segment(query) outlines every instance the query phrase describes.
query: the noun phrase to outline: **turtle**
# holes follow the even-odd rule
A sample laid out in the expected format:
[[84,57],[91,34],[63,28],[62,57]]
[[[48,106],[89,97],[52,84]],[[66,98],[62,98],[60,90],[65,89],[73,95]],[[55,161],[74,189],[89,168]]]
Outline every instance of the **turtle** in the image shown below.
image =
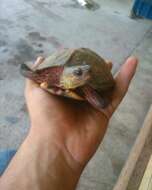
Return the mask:
[[105,61],[104,59],[92,50],[88,48],[65,48],[61,50],[54,53],[43,60],[39,61],[34,67],[29,67],[26,63],[21,64],[20,71],[23,76],[32,80],[36,82],[42,88],[53,94],[70,98],[81,101],[88,101],[95,109],[101,110],[107,107],[110,101],[105,95],[112,92],[115,85],[115,81],[112,75],[110,63]]

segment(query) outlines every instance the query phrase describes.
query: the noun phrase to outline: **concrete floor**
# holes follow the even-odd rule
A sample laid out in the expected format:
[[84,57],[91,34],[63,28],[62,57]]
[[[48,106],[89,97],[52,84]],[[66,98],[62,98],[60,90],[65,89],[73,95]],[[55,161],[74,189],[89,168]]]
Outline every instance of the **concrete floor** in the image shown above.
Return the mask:
[[93,159],[89,163],[82,176],[77,190],[111,190],[120,172],[142,124],[145,115],[151,103],[152,93],[152,45],[152,22],[144,20],[132,20],[128,17],[131,6],[131,0],[115,0],[111,1],[100,0],[96,10],[88,10],[80,8],[74,1],[70,0],[50,0],[37,0],[33,1],[29,0],[1,0],[0,7],[0,100],[0,149],[10,148],[14,148],[18,147],[26,135],[29,127],[29,119],[25,107],[25,103],[23,95],[24,85],[24,80],[19,73],[19,66],[22,62],[33,61],[39,55],[47,56],[54,51],[62,47],[88,47],[94,50],[107,59],[111,59],[114,64],[113,72],[116,72],[125,59],[132,54],[137,55],[140,60],[140,64],[133,82],[126,97],[112,119],[108,130],[103,142]]

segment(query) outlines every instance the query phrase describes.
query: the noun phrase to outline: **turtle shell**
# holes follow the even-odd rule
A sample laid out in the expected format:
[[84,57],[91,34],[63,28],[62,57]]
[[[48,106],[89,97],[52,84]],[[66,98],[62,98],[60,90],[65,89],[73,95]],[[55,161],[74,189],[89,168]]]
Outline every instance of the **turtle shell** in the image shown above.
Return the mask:
[[60,65],[68,67],[68,66],[85,65],[89,65],[91,66],[91,70],[90,71],[91,77],[89,81],[89,85],[94,89],[100,92],[108,91],[114,87],[115,82],[110,70],[105,60],[98,55],[93,51],[87,48],[80,48],[78,49],[64,49],[60,51],[53,54],[45,59],[43,63],[39,65],[36,69],[42,69],[47,68],[53,66],[60,66]]

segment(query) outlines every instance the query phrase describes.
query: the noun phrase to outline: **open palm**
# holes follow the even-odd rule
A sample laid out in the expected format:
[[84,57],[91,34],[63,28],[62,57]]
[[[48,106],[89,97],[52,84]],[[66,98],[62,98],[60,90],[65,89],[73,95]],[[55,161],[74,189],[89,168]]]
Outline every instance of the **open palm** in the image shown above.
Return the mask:
[[118,106],[125,95],[128,89],[131,80],[134,75],[136,69],[137,63],[137,59],[132,57],[127,60],[123,65],[118,73],[115,78],[116,84],[115,89],[112,95],[112,100],[110,105],[105,109],[100,112],[96,110],[87,103],[85,102],[78,103],[70,99],[54,96],[43,90],[32,81],[28,80],[27,79],[25,92],[26,100],[32,125],[31,130],[38,131],[36,132],[42,134],[47,134],[48,138],[52,138],[52,143],[54,143],[62,149],[69,158],[82,165],[85,165],[95,152],[103,137],[107,128],[109,120],[115,110]]

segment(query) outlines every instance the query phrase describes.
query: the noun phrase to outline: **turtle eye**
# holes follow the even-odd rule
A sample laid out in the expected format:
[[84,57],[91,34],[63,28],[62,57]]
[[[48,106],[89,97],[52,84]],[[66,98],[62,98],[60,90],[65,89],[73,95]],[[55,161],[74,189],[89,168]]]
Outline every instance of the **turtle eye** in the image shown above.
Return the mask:
[[79,76],[81,76],[83,73],[82,69],[80,68],[74,71],[74,75]]

